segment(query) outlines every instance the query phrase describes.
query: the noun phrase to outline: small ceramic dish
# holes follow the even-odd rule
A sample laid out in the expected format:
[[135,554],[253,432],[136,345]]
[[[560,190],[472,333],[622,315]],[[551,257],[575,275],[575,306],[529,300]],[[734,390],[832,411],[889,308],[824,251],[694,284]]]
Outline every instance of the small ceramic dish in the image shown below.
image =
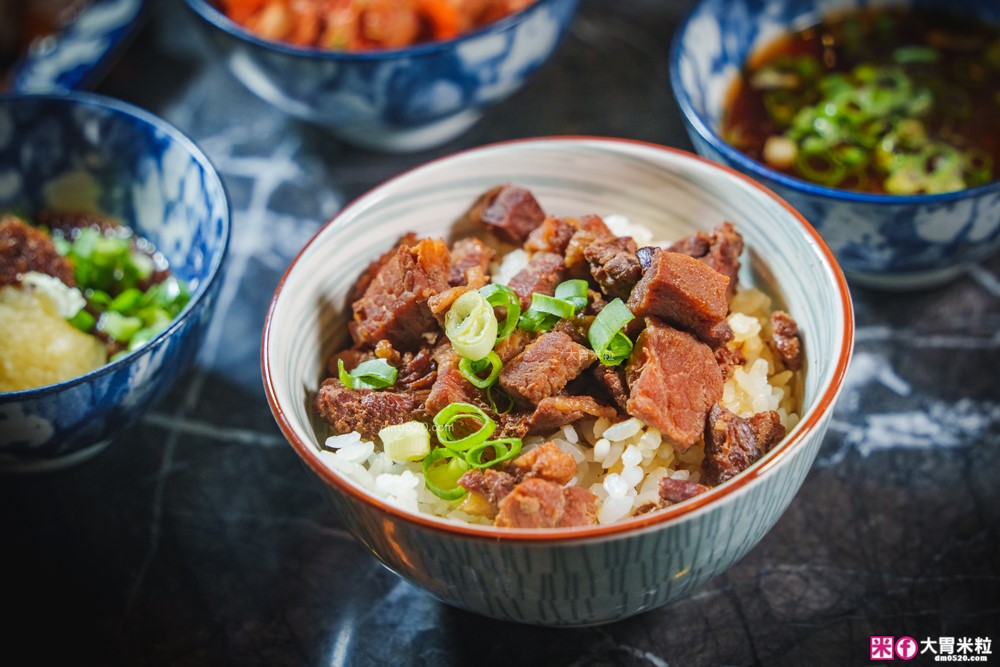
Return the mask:
[[576,12],[577,0],[539,0],[525,9],[482,28],[449,40],[419,44],[399,49],[350,52],[304,48],[262,39],[224,16],[210,0],[186,0],[190,7],[202,20],[233,74],[251,91],[291,115],[324,126],[343,141],[367,148],[391,152],[420,150],[444,143],[467,130],[479,119],[487,106],[501,102],[523,86],[553,53]]
[[165,394],[194,357],[210,319],[230,236],[230,212],[222,181],[204,154],[184,134],[147,112],[115,100],[81,92],[55,96],[0,96],[0,210],[34,211],[43,209],[101,213],[122,221],[151,242],[164,254],[174,274],[188,283],[192,295],[188,304],[164,331],[132,353],[84,375],[61,383],[20,391],[0,393],[0,472],[47,470],[79,462],[101,451],[116,434],[138,419],[156,400]]
[[[551,626],[588,625],[615,621],[661,605],[692,590],[722,572],[751,549],[777,520],[801,485],[820,446],[845,375],[853,344],[853,314],[847,286],[835,261],[819,236],[792,208],[769,191],[737,173],[681,151],[629,141],[597,138],[553,138],[512,142],[471,150],[429,164],[383,184],[351,204],[317,233],[291,264],[276,290],[263,331],[262,366],[268,401],[284,435],[332,501],[347,528],[386,566],[445,602],[499,619]],[[550,215],[619,214],[650,228],[658,239],[678,239],[730,219],[743,234],[747,246],[740,281],[765,289],[795,317],[803,334],[807,360],[801,421],[773,451],[737,477],[694,498],[659,511],[600,526],[552,529],[512,529],[463,524],[405,510],[371,495],[325,464],[319,452],[329,430],[313,416],[314,396],[325,374],[326,359],[343,345],[351,312],[347,297],[357,275],[406,231],[445,239],[466,233],[455,224],[477,196],[496,184],[511,182],[529,188]]]
[[[696,5],[674,38],[670,61],[671,83],[689,134],[698,153],[747,174],[773,190],[803,214],[813,224],[833,250],[849,279],[858,284],[887,289],[918,289],[947,282],[1000,249],[1000,181],[950,193],[907,196],[866,194],[820,186],[780,173],[736,150],[722,139],[718,131],[728,91],[749,56],[784,33],[821,21],[826,14],[869,5],[855,0],[808,1],[794,0],[703,0]],[[882,5],[944,10],[1000,24],[1000,4],[971,0],[937,0],[930,2],[893,1]]]

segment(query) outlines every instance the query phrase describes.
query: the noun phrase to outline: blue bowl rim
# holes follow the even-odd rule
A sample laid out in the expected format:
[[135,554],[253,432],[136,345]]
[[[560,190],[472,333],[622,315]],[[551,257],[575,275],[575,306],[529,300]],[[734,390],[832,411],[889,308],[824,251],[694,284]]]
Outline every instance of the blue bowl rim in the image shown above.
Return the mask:
[[887,195],[856,192],[817,185],[779,172],[747,156],[725,142],[695,109],[688,92],[684,89],[680,72],[680,63],[683,41],[692,20],[709,0],[699,0],[688,13],[673,36],[670,51],[669,75],[673,94],[687,122],[716,150],[742,170],[777,183],[790,189],[811,196],[838,199],[854,203],[906,206],[945,203],[1000,192],[1000,179],[985,184],[947,193],[911,195]]
[[0,107],[8,102],[29,101],[45,101],[58,104],[91,106],[106,109],[118,114],[136,119],[161,131],[183,146],[203,168],[206,174],[215,178],[222,194],[225,207],[222,235],[223,244],[221,250],[214,258],[205,279],[201,281],[188,303],[167,328],[145,344],[121,358],[84,374],[65,381],[34,388],[10,392],[0,392],[0,404],[39,398],[48,394],[53,394],[90,381],[95,378],[115,371],[129,364],[140,355],[150,352],[162,341],[174,334],[195,311],[219,276],[229,250],[232,224],[230,203],[228,193],[218,171],[197,144],[185,134],[168,122],[135,106],[119,100],[94,93],[76,91],[60,94],[33,94],[21,93],[0,95]]
[[[447,40],[438,40],[395,49],[374,49],[359,51],[338,51],[327,49],[300,47],[285,43],[262,38],[227,17],[207,0],[185,0],[186,4],[207,22],[231,36],[247,43],[286,55],[308,59],[314,58],[326,61],[386,61],[405,57],[434,55],[454,48],[461,43],[494,33],[500,33],[520,23],[543,7],[559,0],[537,0],[523,9],[477,29]],[[579,0],[570,0],[575,4]]]

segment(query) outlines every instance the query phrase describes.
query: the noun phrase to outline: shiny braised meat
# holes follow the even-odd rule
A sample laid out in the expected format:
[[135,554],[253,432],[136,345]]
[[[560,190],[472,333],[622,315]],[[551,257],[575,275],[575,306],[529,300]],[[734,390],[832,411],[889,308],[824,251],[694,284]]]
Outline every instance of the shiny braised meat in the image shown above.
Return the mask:
[[682,253],[700,260],[730,279],[727,288],[727,298],[731,299],[735,292],[738,281],[738,273],[740,266],[739,258],[744,246],[742,237],[730,222],[725,222],[709,234],[699,232],[669,247],[668,251]]
[[652,253],[649,265],[631,293],[627,305],[629,309],[636,317],[655,316],[691,333],[712,346],[720,345],[732,339],[733,334],[727,323],[728,307],[727,290],[728,278],[706,264],[686,255],[657,249]]
[[496,187],[483,194],[470,209],[467,215],[475,223],[483,224],[500,239],[516,245],[522,245],[530,233],[544,221],[545,214],[535,198],[529,190],[508,184]]
[[73,270],[68,260],[59,254],[50,236],[44,232],[29,225],[19,218],[8,216],[0,220],[0,286],[17,284],[25,273],[34,272],[43,273],[57,278],[70,287],[75,286]]
[[517,356],[504,366],[499,377],[499,385],[514,398],[528,404],[537,405],[544,399],[560,392],[568,383],[596,360],[596,356],[592,351],[577,343],[564,333],[553,331],[541,335]]
[[628,413],[657,428],[682,452],[694,445],[702,435],[708,410],[721,399],[723,388],[722,374],[711,349],[688,333],[676,329],[654,318],[648,318],[646,327],[639,336],[625,372],[631,395],[627,403]]
[[450,274],[450,252],[442,240],[423,239],[411,247],[400,246],[380,269],[365,291],[364,296],[353,304],[355,342],[372,344],[384,338],[400,349],[415,349],[425,342],[424,334],[436,329],[436,323],[427,302],[429,298],[449,288],[448,278]]
[[788,314],[782,311],[774,311],[771,316],[772,341],[771,345],[781,359],[786,368],[794,371],[800,369],[802,365],[802,346],[797,324]]
[[513,276],[508,285],[518,296],[523,310],[530,307],[533,292],[552,296],[557,285],[564,280],[565,266],[562,256],[552,253],[542,252],[532,256],[526,267]]
[[721,405],[714,405],[710,411],[705,429],[705,457],[702,464],[702,481],[711,486],[715,486],[731,479],[757,461],[775,443],[786,435],[776,412],[757,414],[749,421],[740,417]]

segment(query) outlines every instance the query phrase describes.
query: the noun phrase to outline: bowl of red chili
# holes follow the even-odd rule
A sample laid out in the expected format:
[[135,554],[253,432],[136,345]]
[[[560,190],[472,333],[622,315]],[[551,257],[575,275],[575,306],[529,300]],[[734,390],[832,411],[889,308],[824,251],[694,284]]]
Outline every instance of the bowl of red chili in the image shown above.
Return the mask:
[[893,2],[872,10],[850,0],[830,3],[705,0],[696,5],[674,39],[671,56],[671,84],[697,152],[752,176],[782,195],[812,222],[831,246],[849,278],[861,284],[890,289],[917,289],[947,282],[1000,248],[1000,96],[1000,9],[995,4],[960,0],[953,2]]
[[444,143],[470,128],[488,108],[519,90],[552,55],[575,14],[577,0],[494,1],[467,4],[444,2],[299,2],[240,2],[236,0],[186,0],[190,8],[198,15],[234,76],[258,96],[295,117],[324,126],[346,142],[366,148],[391,152],[420,150]]

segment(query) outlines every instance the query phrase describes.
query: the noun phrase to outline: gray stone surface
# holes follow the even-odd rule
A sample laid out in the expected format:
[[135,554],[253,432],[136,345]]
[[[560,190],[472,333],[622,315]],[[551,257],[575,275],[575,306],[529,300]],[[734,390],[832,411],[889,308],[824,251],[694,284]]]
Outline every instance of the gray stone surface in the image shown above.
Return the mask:
[[[65,472],[0,481],[0,550],[4,564],[4,649],[16,664],[239,665],[652,665],[867,665],[868,635],[986,637],[1000,642],[1000,258],[994,257],[949,286],[904,297],[854,289],[858,326],[856,357],[829,436],[808,479],[782,520],[741,563],[685,600],[617,624],[593,629],[556,631],[494,622],[444,606],[384,569],[345,533],[275,425],[264,399],[259,368],[259,332],[277,280],[300,246],[344,204],[390,176],[454,150],[506,139],[554,134],[600,134],[690,148],[669,90],[666,61],[670,39],[689,3],[657,0],[584,1],[568,40],[535,80],[457,141],[432,151],[398,157],[364,153],[339,144],[322,131],[290,120],[246,92],[217,61],[182,2],[167,0],[154,5],[150,22],[98,88],[160,114],[194,137],[221,171],[234,205],[235,235],[216,318],[198,363],[165,402],[97,459]],[[912,664],[933,664],[926,654]]]

